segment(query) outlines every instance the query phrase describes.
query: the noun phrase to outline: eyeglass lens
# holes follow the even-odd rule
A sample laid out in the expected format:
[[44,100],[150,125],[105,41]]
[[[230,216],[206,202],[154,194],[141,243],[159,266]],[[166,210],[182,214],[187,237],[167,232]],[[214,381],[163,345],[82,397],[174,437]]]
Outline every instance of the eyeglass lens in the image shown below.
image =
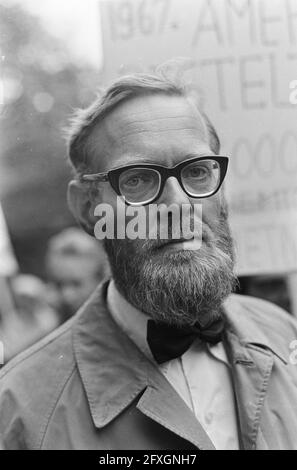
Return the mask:
[[119,182],[119,188],[121,193],[125,198],[127,202],[132,203],[137,203],[149,201],[155,197],[159,190],[161,182],[161,177],[158,171],[153,169],[145,168],[133,168],[125,171],[120,175]]
[[[121,193],[125,198],[128,203],[140,203],[147,202],[155,198],[159,191],[161,183],[161,175],[157,170],[149,168],[133,168],[125,171],[120,175],[119,182],[119,188]],[[220,179],[220,166],[215,160],[207,160],[198,161],[190,163],[184,167],[181,172],[181,181],[185,191],[191,196],[195,197],[204,196],[215,191],[218,186]]]
[[191,163],[183,168],[181,173],[181,177],[182,183],[186,192],[190,195],[195,197],[200,196],[204,196],[215,191],[219,183],[220,179],[220,168],[219,164],[215,161],[211,160],[204,160]]

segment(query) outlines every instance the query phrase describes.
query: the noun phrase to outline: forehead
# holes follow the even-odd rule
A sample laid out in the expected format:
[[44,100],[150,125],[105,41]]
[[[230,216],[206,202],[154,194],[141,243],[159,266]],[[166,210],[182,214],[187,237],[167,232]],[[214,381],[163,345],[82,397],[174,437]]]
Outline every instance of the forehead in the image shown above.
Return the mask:
[[189,100],[183,97],[157,94],[132,98],[122,103],[109,113],[103,121],[94,128],[89,140],[89,149],[95,171],[100,171],[123,164],[144,161],[159,163],[170,166],[181,161],[189,155],[195,154],[200,155],[211,154],[208,133],[204,120],[195,105]]

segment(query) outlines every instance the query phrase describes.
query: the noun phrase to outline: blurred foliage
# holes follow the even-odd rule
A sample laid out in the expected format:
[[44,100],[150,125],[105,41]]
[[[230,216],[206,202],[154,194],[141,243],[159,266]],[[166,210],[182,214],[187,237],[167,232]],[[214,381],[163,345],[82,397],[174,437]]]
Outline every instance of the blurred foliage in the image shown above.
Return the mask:
[[41,260],[48,237],[54,233],[74,223],[66,205],[66,194],[67,182],[70,177],[70,170],[66,161],[66,147],[60,132],[73,108],[87,105],[92,99],[100,80],[99,73],[91,68],[83,67],[71,62],[68,52],[60,41],[46,32],[42,27],[38,18],[31,15],[18,6],[10,7],[0,6],[0,51],[2,58],[0,73],[3,82],[4,98],[0,119],[1,130],[0,169],[0,196],[15,250],[21,266],[24,270],[42,274]]

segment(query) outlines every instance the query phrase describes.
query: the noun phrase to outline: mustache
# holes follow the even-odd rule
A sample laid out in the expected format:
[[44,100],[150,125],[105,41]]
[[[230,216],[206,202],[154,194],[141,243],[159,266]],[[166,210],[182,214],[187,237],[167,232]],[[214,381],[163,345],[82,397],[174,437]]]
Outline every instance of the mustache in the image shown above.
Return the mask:
[[194,236],[192,232],[180,232],[180,237],[173,237],[173,232],[169,233],[168,238],[158,238],[155,240],[149,240],[145,241],[144,246],[145,249],[148,249],[148,251],[157,251],[161,248],[169,244],[193,240],[194,239],[200,239],[208,245],[210,245],[214,238],[213,234],[209,227],[203,227],[203,228],[200,234],[195,233]]
[[[173,221],[169,214],[168,223],[168,236],[161,238],[161,224],[158,223],[156,238],[147,238],[143,239],[139,238],[131,239],[127,238],[123,239],[111,239],[105,238],[103,241],[104,248],[108,256],[111,256],[115,262],[126,257],[133,258],[137,257],[142,259],[156,255],[158,255],[158,251],[164,246],[170,243],[181,241],[189,240],[194,237],[189,237],[189,231],[194,231],[194,214],[191,219],[186,231],[183,231],[182,222],[180,220],[180,238],[173,237],[173,233],[177,231],[173,229]],[[213,220],[205,214],[201,214],[201,231],[193,236],[202,238],[203,246],[211,250],[219,248],[232,254],[232,258],[234,258],[233,245],[233,241],[229,230],[228,217],[228,208],[223,200],[217,220]]]
[[[103,243],[107,254],[113,255],[116,261],[117,260],[122,257],[129,256],[133,258],[138,257],[145,258],[157,255],[161,248],[170,243],[175,243],[182,241],[193,239],[193,237],[189,237],[189,229],[185,233],[180,226],[180,232],[181,236],[179,238],[173,237],[174,229],[173,231],[172,220],[168,226],[168,237],[164,238],[160,237],[161,227],[159,226],[157,231],[157,235],[155,239],[145,238],[147,239],[139,239],[141,238],[131,239],[127,238],[123,239],[104,239]],[[217,221],[217,225],[215,228],[212,223],[204,217],[202,217],[202,222],[201,233],[195,235],[195,237],[202,237],[203,245],[211,250],[220,247],[224,250],[224,246],[230,244],[229,236],[229,232],[227,228],[227,213],[225,210],[221,210]],[[190,230],[194,230],[194,219],[192,218],[190,222]],[[228,248],[232,251],[231,247]]]
[[[170,243],[175,243],[184,241],[188,241],[194,238],[199,238],[209,247],[214,247],[218,241],[225,238],[225,232],[221,227],[226,223],[227,215],[224,211],[221,211],[218,222],[218,226],[216,227],[203,217],[200,221],[200,230],[194,233],[195,223],[193,216],[185,230],[181,222],[178,229],[172,225],[172,220],[168,225],[168,236],[165,238],[161,237],[162,231],[162,227],[158,226],[156,239],[149,238],[142,240],[126,240],[126,242],[135,245],[135,242],[141,242],[142,248],[148,252],[148,254],[156,252],[161,248]],[[174,236],[178,233],[179,237]]]

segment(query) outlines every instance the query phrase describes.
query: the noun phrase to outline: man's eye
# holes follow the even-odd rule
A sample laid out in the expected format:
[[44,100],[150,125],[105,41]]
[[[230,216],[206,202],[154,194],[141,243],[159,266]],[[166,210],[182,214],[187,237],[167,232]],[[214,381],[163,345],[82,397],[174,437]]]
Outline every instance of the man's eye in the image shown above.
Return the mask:
[[198,179],[204,179],[209,176],[209,169],[205,167],[197,166],[193,166],[186,171],[186,177],[188,177]]
[[153,175],[147,174],[144,172],[136,174],[128,175],[127,175],[123,178],[121,182],[121,186],[127,189],[131,189],[131,190],[140,188],[148,186],[152,184],[154,180]]
[[131,188],[136,187],[144,181],[139,177],[133,177],[128,179],[124,182],[125,187],[126,186],[131,187]]

